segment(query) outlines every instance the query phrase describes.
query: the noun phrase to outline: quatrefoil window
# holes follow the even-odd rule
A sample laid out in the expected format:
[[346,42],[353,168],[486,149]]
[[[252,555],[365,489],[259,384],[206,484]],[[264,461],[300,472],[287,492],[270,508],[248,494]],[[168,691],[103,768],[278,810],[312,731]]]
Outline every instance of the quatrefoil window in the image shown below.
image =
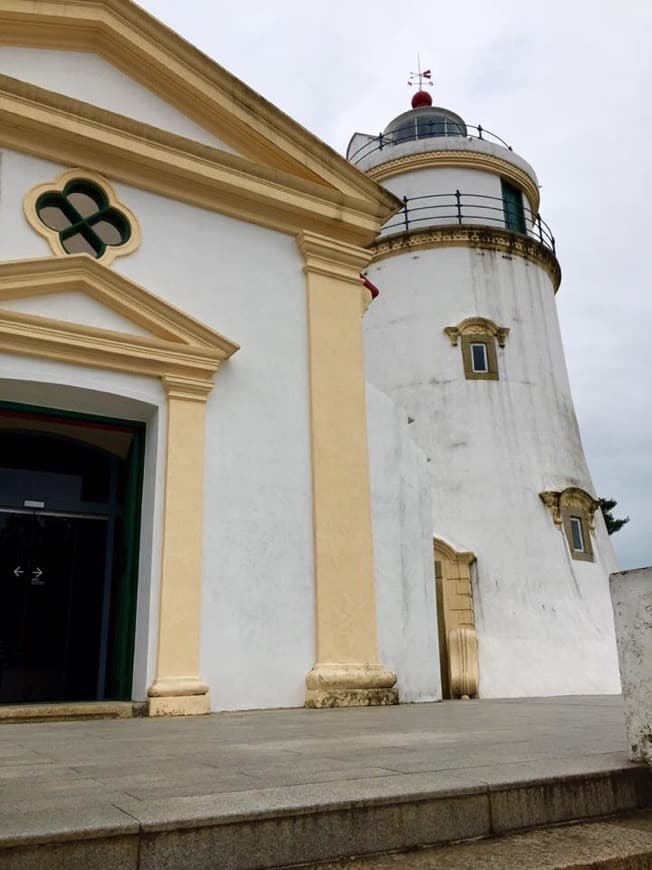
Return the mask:
[[75,179],[67,184],[62,191],[50,191],[40,196],[36,204],[36,209],[40,219],[47,227],[58,232],[62,246],[67,253],[87,253],[99,259],[105,252],[107,246],[121,246],[129,240],[131,233],[130,225],[125,215],[109,204],[107,196],[101,188],[84,179]]
[[46,237],[53,251],[58,255],[75,254],[87,254],[107,264],[116,257],[130,252],[138,245],[140,234],[135,217],[125,206],[118,202],[108,180],[82,170],[70,170],[62,175],[56,182],[39,186],[30,192],[25,199],[25,212],[34,229]]

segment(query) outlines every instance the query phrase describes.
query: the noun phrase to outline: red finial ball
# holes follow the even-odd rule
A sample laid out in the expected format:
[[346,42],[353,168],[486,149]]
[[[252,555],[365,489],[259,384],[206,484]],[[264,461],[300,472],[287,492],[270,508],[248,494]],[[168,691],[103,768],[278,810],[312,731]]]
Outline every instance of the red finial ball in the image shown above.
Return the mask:
[[417,108],[431,106],[432,104],[432,98],[429,93],[422,90],[418,90],[413,96],[411,102],[412,108],[417,109]]

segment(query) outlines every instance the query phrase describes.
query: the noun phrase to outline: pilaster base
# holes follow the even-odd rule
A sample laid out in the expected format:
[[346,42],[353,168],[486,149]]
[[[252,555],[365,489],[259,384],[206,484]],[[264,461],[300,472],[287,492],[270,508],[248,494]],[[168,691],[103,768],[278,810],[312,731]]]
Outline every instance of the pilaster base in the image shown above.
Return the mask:
[[394,688],[396,681],[396,675],[379,664],[357,663],[321,663],[316,665],[306,678],[306,687],[305,706],[313,708],[389,705],[398,703],[398,690]]
[[150,697],[148,700],[148,716],[152,717],[157,716],[177,716],[204,715],[210,713],[210,703],[208,694],[202,695],[175,696],[165,697]]
[[210,712],[210,702],[207,685],[195,677],[170,677],[157,679],[150,687],[148,691],[148,716],[169,716],[202,715]]
[[399,697],[397,688],[391,688],[377,689],[338,689],[328,690],[320,689],[314,690],[306,689],[305,705],[308,708],[321,708],[394,705],[399,703]]

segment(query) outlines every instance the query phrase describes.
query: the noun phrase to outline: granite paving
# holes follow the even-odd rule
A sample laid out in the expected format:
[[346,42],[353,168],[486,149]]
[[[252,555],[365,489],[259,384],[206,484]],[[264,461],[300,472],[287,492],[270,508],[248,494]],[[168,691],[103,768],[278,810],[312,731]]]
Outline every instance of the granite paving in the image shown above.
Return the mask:
[[[0,725],[0,866],[38,867],[39,863],[8,864],[11,849],[90,838],[121,845],[114,864],[106,857],[106,867],[185,866],[155,851],[163,840],[147,840],[153,857],[148,865],[146,848],[133,853],[129,837],[203,829],[206,855],[223,854],[217,862],[195,866],[236,867],[287,866],[299,854],[280,853],[278,865],[267,855],[247,856],[247,840],[227,855],[223,843],[207,839],[209,830],[243,832],[243,824],[318,815],[321,809],[330,812],[335,841],[346,825],[352,824],[346,843],[333,847],[335,856],[361,837],[365,852],[385,847],[386,840],[362,836],[349,808],[365,805],[385,814],[381,826],[413,827],[408,839],[418,841],[425,816],[410,821],[399,806],[410,804],[415,812],[435,797],[442,840],[555,822],[550,798],[559,780],[583,782],[588,774],[598,782],[622,773],[636,775],[624,800],[633,807],[645,804],[646,771],[626,759],[622,699],[616,695],[515,700],[477,700],[378,708],[228,712],[193,718],[93,720]],[[622,809],[611,801],[613,786],[586,808],[587,794],[575,795],[558,820]],[[299,850],[297,834],[288,827],[286,834]],[[229,850],[239,837],[228,835]],[[64,866],[77,866],[69,856]],[[79,866],[89,864],[86,853]]]

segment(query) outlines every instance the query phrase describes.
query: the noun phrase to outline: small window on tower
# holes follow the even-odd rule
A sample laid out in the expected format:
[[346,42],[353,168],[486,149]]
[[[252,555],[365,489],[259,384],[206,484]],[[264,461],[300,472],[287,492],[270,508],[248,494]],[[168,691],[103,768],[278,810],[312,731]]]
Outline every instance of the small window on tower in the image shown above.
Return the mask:
[[471,334],[461,336],[462,354],[466,379],[498,380],[498,369],[495,337],[491,335],[484,335],[480,336]]
[[563,490],[547,490],[538,494],[546,507],[550,510],[553,520],[563,531],[569,554],[572,560],[595,562],[593,550],[592,535],[595,531],[595,523],[594,516],[600,507],[600,502],[589,493],[577,487],[568,487]]
[[562,508],[562,522],[570,553],[572,559],[583,561],[594,561],[589,520],[589,515],[582,510],[578,509],[578,504]]
[[488,361],[487,344],[484,342],[471,342],[471,356],[472,368],[474,373],[485,373],[489,371]]
[[578,552],[584,552],[585,550],[582,526],[582,521],[580,517],[572,516],[570,518],[570,525],[573,551]]
[[444,332],[448,337],[454,347],[461,345],[464,373],[465,379],[488,380],[499,380],[497,347],[504,348],[509,331],[509,327],[501,326],[484,317],[471,317],[465,319],[455,326],[448,326],[444,328]]

